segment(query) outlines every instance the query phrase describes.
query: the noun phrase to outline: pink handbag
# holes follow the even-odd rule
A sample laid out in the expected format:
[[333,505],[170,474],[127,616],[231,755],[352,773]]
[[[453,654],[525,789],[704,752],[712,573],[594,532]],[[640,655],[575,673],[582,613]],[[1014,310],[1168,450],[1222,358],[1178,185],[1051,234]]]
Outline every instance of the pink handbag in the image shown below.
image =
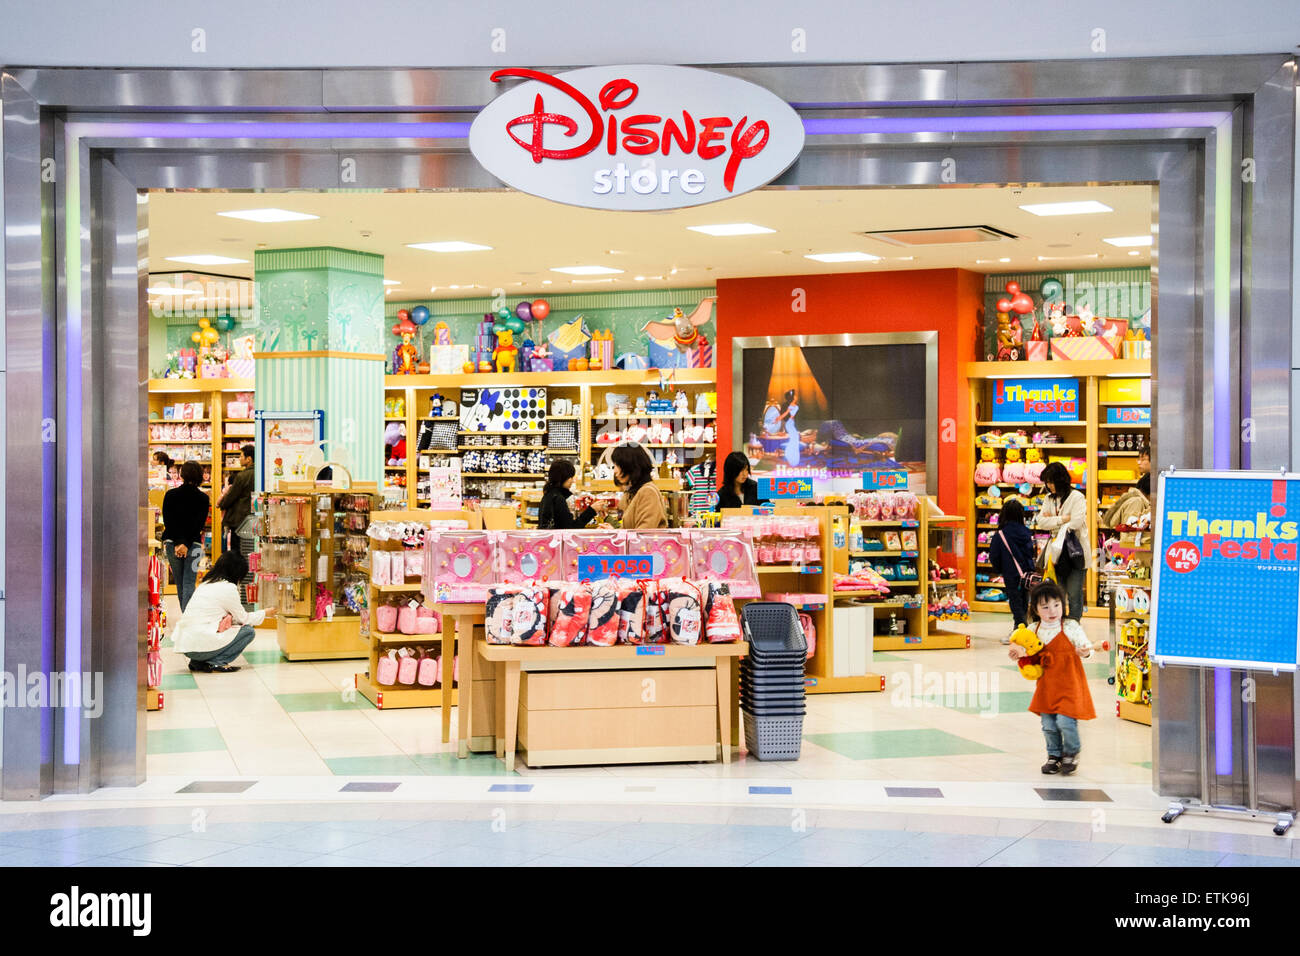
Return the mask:
[[418,633],[416,609],[409,604],[401,606],[398,610],[397,625],[399,631],[403,634],[412,635]]
[[409,648],[403,648],[399,651],[400,659],[398,669],[398,683],[404,685],[415,685],[417,676],[418,661]]
[[397,650],[390,650],[388,655],[379,659],[376,676],[377,684],[388,686],[394,685],[397,681],[398,671]]
[[376,626],[378,631],[382,633],[392,633],[397,629],[398,609],[391,605],[380,605],[376,610]]
[[416,612],[416,634],[432,634],[440,632],[440,615],[435,611],[421,605]]
[[418,672],[417,681],[421,686],[432,687],[437,683],[437,659],[429,655],[427,649],[419,648]]

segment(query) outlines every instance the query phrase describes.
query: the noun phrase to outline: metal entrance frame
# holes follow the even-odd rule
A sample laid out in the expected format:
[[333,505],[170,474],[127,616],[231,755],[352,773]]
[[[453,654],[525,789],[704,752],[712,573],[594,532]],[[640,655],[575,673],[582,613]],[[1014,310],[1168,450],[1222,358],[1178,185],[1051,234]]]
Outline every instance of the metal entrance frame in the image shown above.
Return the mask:
[[[144,779],[145,485],[147,205],[137,191],[153,188],[232,189],[501,189],[472,158],[464,138],[473,113],[496,95],[487,70],[189,71],[13,69],[2,72],[5,344],[5,672],[102,671],[105,676],[102,718],[72,704],[7,710],[0,798],[18,799],[136,784]],[[1290,463],[1291,354],[1300,341],[1292,332],[1296,101],[1296,60],[1278,56],[1075,62],[710,68],[757,82],[797,107],[810,133],[802,157],[773,187],[1149,183],[1155,185],[1153,290],[1158,290],[1155,405],[1161,428],[1154,451],[1156,467],[1274,467]],[[1172,666],[1161,673],[1153,786],[1165,794],[1203,793],[1223,804],[1239,778],[1206,780],[1199,767],[1202,673]],[[1295,806],[1296,684],[1285,675],[1258,687],[1288,717],[1256,730],[1260,746],[1260,800]]]

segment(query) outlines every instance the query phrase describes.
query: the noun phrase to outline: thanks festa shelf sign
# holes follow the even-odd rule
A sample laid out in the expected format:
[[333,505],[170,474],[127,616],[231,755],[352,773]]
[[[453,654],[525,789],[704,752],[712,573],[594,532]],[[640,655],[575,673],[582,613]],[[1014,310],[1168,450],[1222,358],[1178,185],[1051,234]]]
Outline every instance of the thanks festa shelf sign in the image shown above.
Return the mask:
[[792,108],[771,92],[743,80],[693,68],[656,65],[590,67],[554,75],[527,69],[502,69],[491,75],[494,82],[520,81],[483,109],[472,124],[469,140],[472,153],[489,172],[518,190],[566,204],[613,210],[661,210],[715,202],[759,188],[783,173],[798,157],[804,142],[803,123]]

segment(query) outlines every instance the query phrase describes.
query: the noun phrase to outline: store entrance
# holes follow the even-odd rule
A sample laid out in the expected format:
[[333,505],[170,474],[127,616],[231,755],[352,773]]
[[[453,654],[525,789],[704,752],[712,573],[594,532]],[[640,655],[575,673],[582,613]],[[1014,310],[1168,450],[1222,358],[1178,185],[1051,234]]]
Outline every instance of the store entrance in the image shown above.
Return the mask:
[[[1115,675],[1145,676],[1139,631],[1142,560],[1139,453],[1154,446],[1151,281],[1154,190],[1144,184],[1092,187],[763,190],[710,209],[642,216],[571,209],[510,192],[148,192],[150,340],[144,475],[153,509],[177,479],[157,454],[205,468],[199,488],[215,506],[252,443],[255,469],[270,476],[255,412],[305,412],[337,370],[327,366],[281,378],[279,366],[312,352],[372,353],[386,368],[351,411],[326,412],[324,428],[353,415],[351,438],[339,430],[325,452],[373,495],[373,512],[445,511],[449,461],[459,463],[459,499],[502,528],[536,522],[543,473],[556,458],[572,461],[579,489],[613,494],[602,461],[620,441],[642,442],[658,469],[672,524],[701,520],[728,453],[742,453],[756,478],[803,474],[844,509],[828,516],[824,604],[804,611],[822,637],[807,667],[813,678],[800,770],[826,779],[1037,780],[1041,735],[1026,708],[1031,690],[1000,642],[1011,631],[1005,571],[987,559],[1007,503],[1018,500],[1031,522],[1045,492],[1035,473],[1059,461],[1085,499],[1085,541],[1096,556],[1083,581],[1085,632],[1124,651],[1098,651],[1086,667],[1099,719],[1087,727],[1090,781],[1149,783],[1150,732],[1117,716]],[[148,713],[149,774],[403,775],[442,771],[452,752],[441,738],[441,688],[374,683],[389,649],[420,659],[440,641],[362,639],[344,650],[287,639],[283,618],[257,630],[235,673],[194,673],[166,636],[181,610],[164,580],[160,600],[166,612]],[[542,375],[548,358],[545,438],[517,449],[459,435],[466,399],[497,379],[498,326],[511,334],[516,374]],[[935,334],[935,410],[925,413],[924,383],[826,373],[812,344],[784,341],[811,331],[845,337]],[[945,514],[923,546],[893,543],[862,476],[919,459],[915,488]],[[857,659],[836,659],[837,574],[878,576],[894,599]],[[753,337],[805,357],[809,388],[790,429],[774,429],[766,408],[789,409],[776,377],[745,373]],[[1025,417],[1000,406],[1008,387],[1036,393],[1043,381],[1075,390],[1074,407]],[[250,607],[278,604],[278,582],[260,571],[271,549],[250,533],[240,550],[258,556],[242,595]],[[208,562],[229,548],[230,521],[214,506],[202,534]],[[810,584],[774,566],[759,576],[766,594],[804,593]],[[912,394],[906,425],[881,419],[886,396]],[[1111,587],[1124,596],[1114,635],[1102,599]],[[682,392],[687,408],[652,413],[650,403]],[[672,341],[682,318],[700,337],[686,350]],[[315,598],[287,615],[313,622]],[[300,463],[286,458],[286,479],[308,477]],[[654,766],[591,773],[678,772]],[[348,621],[346,601],[335,597],[337,621]]]

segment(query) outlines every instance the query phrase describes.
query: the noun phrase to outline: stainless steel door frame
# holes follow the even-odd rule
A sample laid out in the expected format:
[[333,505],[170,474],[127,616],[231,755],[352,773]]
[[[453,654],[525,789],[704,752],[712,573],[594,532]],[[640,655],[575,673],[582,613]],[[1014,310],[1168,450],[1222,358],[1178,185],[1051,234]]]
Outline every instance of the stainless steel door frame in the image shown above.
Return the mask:
[[[1225,116],[1212,127],[1056,131],[1041,129],[817,136],[779,186],[906,186],[938,183],[944,159],[956,160],[960,184],[1136,182],[1156,183],[1161,225],[1152,267],[1158,314],[1156,412],[1162,423],[1156,463],[1213,466],[1217,430],[1220,455],[1240,458],[1239,416],[1255,416],[1255,461],[1290,452],[1289,386],[1279,404],[1274,365],[1284,361],[1277,322],[1251,322],[1252,306],[1264,317],[1292,294],[1290,210],[1294,208],[1294,180],[1284,167],[1294,141],[1294,64],[1279,56],[1197,59],[1181,62],[1118,61],[1036,64],[730,68],[800,105],[806,117],[1095,114],[1100,128],[1112,117],[1206,109]],[[5,76],[5,207],[27,231],[5,236],[10,398],[68,397],[69,377],[40,367],[56,355],[51,316],[68,326],[70,302],[56,285],[68,282],[86,332],[109,315],[120,329],[142,314],[144,264],[137,259],[136,285],[96,277],[128,274],[120,255],[100,249],[111,238],[140,232],[120,199],[134,188],[493,188],[499,185],[476,165],[457,131],[493,93],[487,71],[124,71],[24,70]],[[144,774],[138,627],[143,581],[90,576],[73,564],[72,577],[90,592],[72,626],[55,636],[28,583],[20,596],[42,623],[41,634],[6,646],[5,663],[69,661],[69,645],[116,671],[135,658],[136,678],[109,693],[103,725],[55,734],[48,724],[7,720],[4,797],[136,780]],[[6,451],[9,533],[40,514],[48,523],[29,567],[45,565],[78,538],[63,525],[48,534],[56,477],[82,502],[81,540],[92,539],[92,564],[109,534],[139,543],[143,442],[130,452],[140,479],[92,494],[93,473],[49,462],[22,472],[14,453],[33,450],[33,431],[9,429]],[[143,381],[139,327],[119,342],[111,374],[85,358],[87,340],[63,337],[64,359],[80,344],[82,387],[104,388],[134,362]],[[1168,747],[1158,719],[1155,779],[1163,793],[1188,793],[1173,736]],[[66,142],[54,186],[32,178],[52,149],[55,108],[64,110]],[[112,747],[111,767],[49,772],[52,762],[88,759],[102,746]],[[82,454],[99,452],[105,421],[82,409]],[[110,409],[133,408],[143,434],[143,398],[109,390]],[[112,607],[113,628],[88,636],[85,613]],[[25,334],[28,390],[19,396],[12,373]],[[10,558],[6,622],[13,642],[17,576]],[[203,123],[240,118],[250,126],[205,137]],[[1256,180],[1243,195],[1235,166],[1254,157]],[[1262,251],[1250,243],[1256,224],[1282,245]],[[47,218],[75,181],[76,192],[63,221]],[[357,182],[342,182],[340,159],[357,157]],[[358,139],[361,123],[387,124],[380,135]],[[1161,674],[1162,697],[1178,688],[1177,676]],[[52,579],[62,595],[74,581]],[[438,126],[397,126],[407,119]]]

